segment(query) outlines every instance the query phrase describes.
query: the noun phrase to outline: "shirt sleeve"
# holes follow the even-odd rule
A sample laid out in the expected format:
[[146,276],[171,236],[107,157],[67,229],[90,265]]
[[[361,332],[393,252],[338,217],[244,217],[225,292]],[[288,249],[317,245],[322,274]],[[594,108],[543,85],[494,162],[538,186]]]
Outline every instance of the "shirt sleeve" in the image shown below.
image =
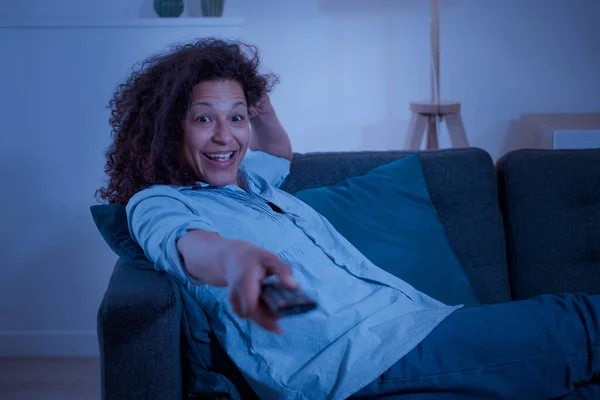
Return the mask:
[[167,186],[157,186],[142,191],[131,198],[126,208],[129,230],[133,238],[142,248],[147,258],[153,262],[156,270],[163,271],[180,280],[188,280],[195,284],[201,284],[201,282],[189,275],[182,262],[176,247],[177,240],[187,232],[195,229],[214,232],[213,224],[208,220],[194,213],[192,206],[187,198],[175,189]]
[[277,156],[261,151],[248,149],[247,153],[242,161],[242,164],[249,173],[257,175],[266,180],[275,187],[280,187],[283,183],[285,179],[289,174],[290,170],[290,161],[286,158]]

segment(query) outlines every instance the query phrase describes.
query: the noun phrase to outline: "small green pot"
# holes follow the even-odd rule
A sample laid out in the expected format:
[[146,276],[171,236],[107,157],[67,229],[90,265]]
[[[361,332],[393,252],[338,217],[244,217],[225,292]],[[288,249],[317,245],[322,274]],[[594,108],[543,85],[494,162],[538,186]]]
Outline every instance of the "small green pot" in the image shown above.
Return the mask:
[[201,0],[202,15],[206,17],[220,17],[223,15],[224,5],[225,0]]
[[158,16],[162,18],[167,17],[174,18],[178,17],[182,14],[184,7],[183,0],[154,0],[154,8]]

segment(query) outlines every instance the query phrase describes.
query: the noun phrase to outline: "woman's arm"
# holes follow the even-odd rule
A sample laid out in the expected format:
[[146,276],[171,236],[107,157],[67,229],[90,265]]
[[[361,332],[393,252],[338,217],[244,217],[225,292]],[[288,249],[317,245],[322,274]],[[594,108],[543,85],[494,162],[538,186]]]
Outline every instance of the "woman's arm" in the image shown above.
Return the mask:
[[[182,281],[189,280],[196,284],[206,283],[216,286],[226,286],[225,273],[218,269],[227,242],[219,235],[209,218],[193,213],[190,201],[177,190],[169,186],[157,185],[139,192],[131,198],[126,208],[129,228],[132,237],[142,248],[147,258],[152,262],[155,269],[166,272]],[[195,238],[194,242],[197,249],[188,250],[186,245],[190,236]],[[188,260],[193,260],[194,271],[190,271],[186,264]],[[180,252],[182,243],[186,248],[184,253]],[[200,254],[204,254],[200,262]],[[188,238],[181,242],[184,236]]]
[[128,223],[132,237],[142,248],[155,269],[166,272],[181,282],[187,280],[197,285],[206,284],[213,286],[228,287],[233,310],[241,317],[250,319],[269,331],[281,332],[277,322],[278,317],[259,302],[262,282],[269,275],[276,274],[290,290],[299,286],[294,280],[291,268],[275,255],[247,241],[227,239],[220,236],[210,221],[192,212],[186,203],[186,198],[170,187],[155,186],[139,193],[132,198],[127,206]]
[[199,230],[191,230],[186,233],[177,240],[176,245],[179,254],[183,263],[183,267],[189,276],[198,283],[202,282],[213,286],[222,287],[227,286],[227,275],[224,267],[222,267],[225,263],[225,257],[232,242],[224,239],[216,233]]
[[279,120],[268,96],[267,96],[255,107],[250,111],[251,137],[249,146],[251,150],[256,150],[265,152],[280,157],[292,160],[292,148],[291,143],[286,131]]

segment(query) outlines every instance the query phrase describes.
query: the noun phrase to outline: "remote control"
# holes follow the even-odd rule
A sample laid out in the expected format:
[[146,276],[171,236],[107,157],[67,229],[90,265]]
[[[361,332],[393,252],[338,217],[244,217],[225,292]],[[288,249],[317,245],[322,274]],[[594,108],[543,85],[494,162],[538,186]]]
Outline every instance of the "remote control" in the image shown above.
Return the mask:
[[301,314],[313,310],[317,306],[316,302],[299,289],[291,290],[286,288],[278,280],[269,280],[262,284],[261,300],[271,311],[280,316],[283,317]]

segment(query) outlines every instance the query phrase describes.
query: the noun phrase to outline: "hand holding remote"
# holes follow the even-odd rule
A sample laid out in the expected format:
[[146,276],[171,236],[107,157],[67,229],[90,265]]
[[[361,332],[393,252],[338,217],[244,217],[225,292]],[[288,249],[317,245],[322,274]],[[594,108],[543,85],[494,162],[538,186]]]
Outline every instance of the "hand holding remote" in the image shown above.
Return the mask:
[[276,275],[282,286],[290,290],[298,289],[299,285],[293,278],[291,268],[276,255],[245,241],[232,241],[224,260],[227,284],[230,290],[230,299],[234,312],[243,318],[248,318],[267,330],[278,334],[282,332],[277,322],[281,316],[272,311],[264,301],[260,301],[263,287],[263,282],[268,276]]
[[315,301],[309,297],[300,289],[289,289],[276,279],[267,279],[262,286],[261,300],[272,312],[281,317],[291,316],[305,313],[314,309],[317,305]]

